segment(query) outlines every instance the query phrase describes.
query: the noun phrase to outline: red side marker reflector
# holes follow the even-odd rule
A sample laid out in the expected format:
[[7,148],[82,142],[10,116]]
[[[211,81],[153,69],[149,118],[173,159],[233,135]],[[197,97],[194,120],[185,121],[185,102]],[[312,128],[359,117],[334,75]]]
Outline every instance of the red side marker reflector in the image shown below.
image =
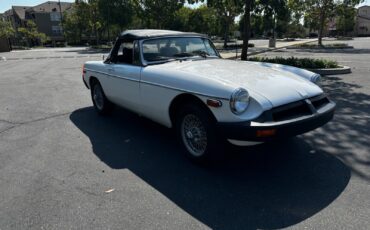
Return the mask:
[[215,107],[217,108],[222,106],[222,102],[218,100],[212,99],[207,99],[207,105],[211,107]]
[[268,130],[257,130],[256,135],[258,137],[267,137],[274,136],[276,133],[276,129],[272,129]]

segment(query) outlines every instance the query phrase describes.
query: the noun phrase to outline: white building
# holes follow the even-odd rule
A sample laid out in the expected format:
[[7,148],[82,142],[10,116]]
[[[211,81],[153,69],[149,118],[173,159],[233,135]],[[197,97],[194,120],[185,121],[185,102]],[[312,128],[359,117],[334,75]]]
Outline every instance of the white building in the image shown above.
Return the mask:
[[358,8],[358,11],[356,23],[356,32],[358,36],[370,36],[370,6],[363,6]]

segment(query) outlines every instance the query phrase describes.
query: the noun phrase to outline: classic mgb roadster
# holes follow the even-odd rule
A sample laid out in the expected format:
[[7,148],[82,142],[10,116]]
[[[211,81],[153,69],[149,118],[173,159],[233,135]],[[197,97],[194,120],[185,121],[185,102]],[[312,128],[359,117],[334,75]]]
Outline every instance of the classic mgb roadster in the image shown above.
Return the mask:
[[325,124],[333,118],[335,105],[324,93],[319,86],[320,75],[294,67],[275,64],[222,59],[212,42],[205,35],[192,33],[162,30],[127,30],[120,35],[107,58],[103,61],[90,61],[85,63],[83,69],[83,81],[90,90],[93,104],[98,113],[104,115],[109,113],[116,104],[148,118],[165,126],[174,128],[186,154],[194,160],[203,161],[219,153],[218,145],[224,141],[241,146],[252,145],[280,138],[285,138],[308,132]]

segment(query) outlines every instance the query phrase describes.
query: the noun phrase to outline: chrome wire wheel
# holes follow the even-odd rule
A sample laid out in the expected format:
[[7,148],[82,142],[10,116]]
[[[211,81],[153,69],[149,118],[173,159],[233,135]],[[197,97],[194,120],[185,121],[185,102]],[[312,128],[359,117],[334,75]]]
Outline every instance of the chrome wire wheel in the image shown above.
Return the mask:
[[97,108],[100,110],[103,110],[104,106],[104,97],[102,89],[100,85],[99,84],[95,84],[94,86],[93,95],[93,99]]
[[187,114],[183,119],[181,123],[181,136],[184,144],[186,148],[193,156],[198,157],[202,156],[205,152],[207,148],[207,134],[206,129],[200,118],[192,114]]

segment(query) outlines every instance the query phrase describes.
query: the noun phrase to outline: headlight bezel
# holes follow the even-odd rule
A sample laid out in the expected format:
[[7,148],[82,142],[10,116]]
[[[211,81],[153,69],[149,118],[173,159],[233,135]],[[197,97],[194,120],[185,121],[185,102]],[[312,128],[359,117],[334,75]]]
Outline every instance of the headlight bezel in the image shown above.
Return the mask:
[[248,108],[250,103],[250,97],[249,93],[246,89],[242,88],[237,88],[232,94],[230,98],[230,110],[236,115],[240,115],[244,113]]

